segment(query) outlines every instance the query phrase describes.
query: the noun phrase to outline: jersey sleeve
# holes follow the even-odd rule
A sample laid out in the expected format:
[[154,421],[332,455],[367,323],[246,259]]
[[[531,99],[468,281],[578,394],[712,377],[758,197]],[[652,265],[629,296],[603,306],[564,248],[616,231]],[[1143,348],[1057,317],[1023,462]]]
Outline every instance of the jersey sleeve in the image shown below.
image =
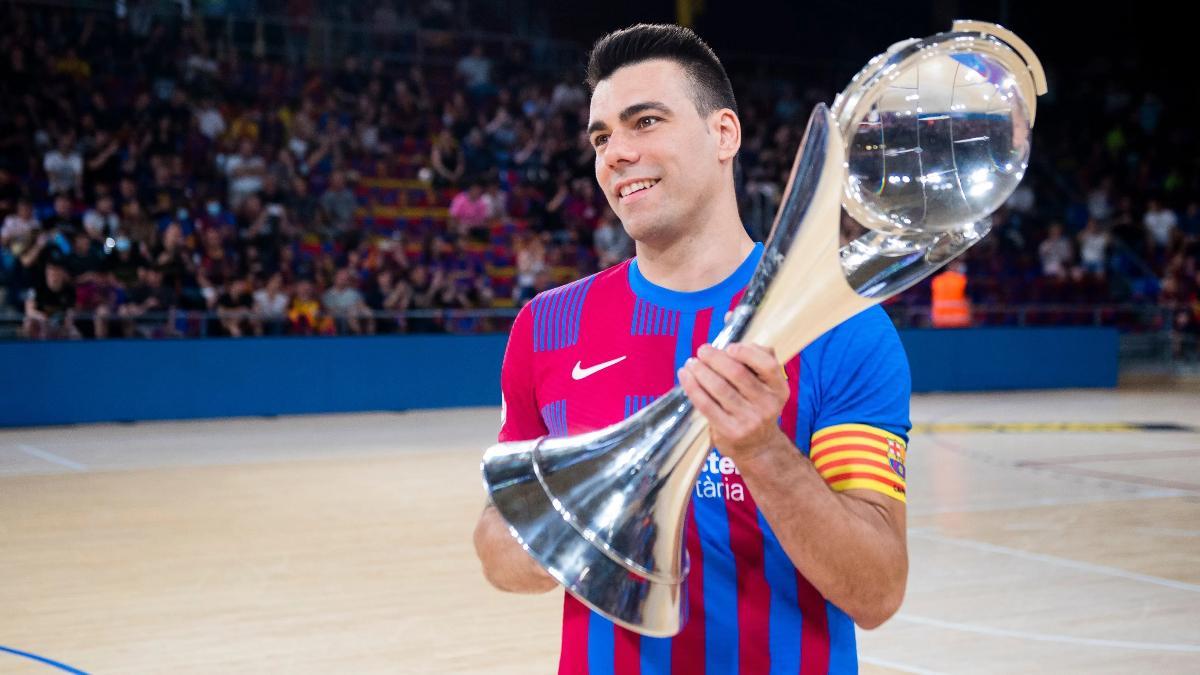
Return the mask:
[[820,356],[818,379],[818,403],[810,446],[810,458],[821,475],[834,490],[868,489],[902,501],[906,501],[905,464],[910,418],[911,377],[907,357],[891,320],[881,308],[873,307],[853,317],[831,332]]
[[547,435],[548,431],[538,409],[535,390],[532,331],[533,319],[531,305],[526,305],[518,314],[511,330],[501,370],[501,391],[502,395],[501,426],[498,436],[500,442],[528,440]]

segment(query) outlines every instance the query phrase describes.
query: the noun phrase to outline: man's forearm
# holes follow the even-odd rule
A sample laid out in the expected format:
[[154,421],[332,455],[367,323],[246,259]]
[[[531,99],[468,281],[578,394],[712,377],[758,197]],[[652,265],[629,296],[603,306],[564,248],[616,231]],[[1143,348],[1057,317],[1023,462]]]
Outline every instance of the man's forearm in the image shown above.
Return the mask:
[[812,464],[781,434],[777,443],[744,461],[739,469],[750,493],[792,562],[823,596],[845,611],[863,628],[875,628],[896,612],[902,599],[907,576],[907,552],[903,537],[898,538],[885,510],[867,501],[837,493],[830,489]]
[[503,591],[518,593],[543,593],[554,589],[558,583],[533,560],[508,531],[508,525],[493,506],[488,505],[478,521],[474,535],[474,544],[486,578],[493,586]]

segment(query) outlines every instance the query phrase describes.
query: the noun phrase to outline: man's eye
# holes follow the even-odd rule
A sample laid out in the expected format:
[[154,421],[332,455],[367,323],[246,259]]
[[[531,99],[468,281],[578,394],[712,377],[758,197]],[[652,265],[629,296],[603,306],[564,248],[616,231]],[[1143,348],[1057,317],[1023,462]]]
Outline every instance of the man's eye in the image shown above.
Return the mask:
[[599,135],[594,138],[593,143],[594,147],[599,147],[608,141],[608,135]]
[[662,119],[654,116],[647,116],[640,119],[637,124],[637,128],[645,128],[654,124]]

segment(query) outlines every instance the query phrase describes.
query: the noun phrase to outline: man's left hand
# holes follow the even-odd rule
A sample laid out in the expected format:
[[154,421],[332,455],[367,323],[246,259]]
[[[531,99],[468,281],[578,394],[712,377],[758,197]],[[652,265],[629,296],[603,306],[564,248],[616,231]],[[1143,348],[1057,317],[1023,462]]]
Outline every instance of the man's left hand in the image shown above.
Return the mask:
[[714,444],[722,454],[739,463],[781,441],[788,442],[779,427],[779,416],[790,395],[787,379],[772,349],[752,344],[736,343],[721,351],[706,344],[700,347],[695,358],[690,359],[679,372],[680,384],[698,411],[708,419]]

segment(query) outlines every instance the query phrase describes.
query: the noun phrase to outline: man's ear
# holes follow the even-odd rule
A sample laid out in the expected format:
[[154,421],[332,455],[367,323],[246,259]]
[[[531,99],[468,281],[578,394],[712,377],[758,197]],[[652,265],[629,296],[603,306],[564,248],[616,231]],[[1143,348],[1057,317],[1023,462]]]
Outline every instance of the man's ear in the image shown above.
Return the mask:
[[718,159],[723,162],[730,160],[738,153],[741,143],[741,129],[740,120],[735,112],[728,108],[723,108],[713,112],[710,116],[711,129],[718,137]]

